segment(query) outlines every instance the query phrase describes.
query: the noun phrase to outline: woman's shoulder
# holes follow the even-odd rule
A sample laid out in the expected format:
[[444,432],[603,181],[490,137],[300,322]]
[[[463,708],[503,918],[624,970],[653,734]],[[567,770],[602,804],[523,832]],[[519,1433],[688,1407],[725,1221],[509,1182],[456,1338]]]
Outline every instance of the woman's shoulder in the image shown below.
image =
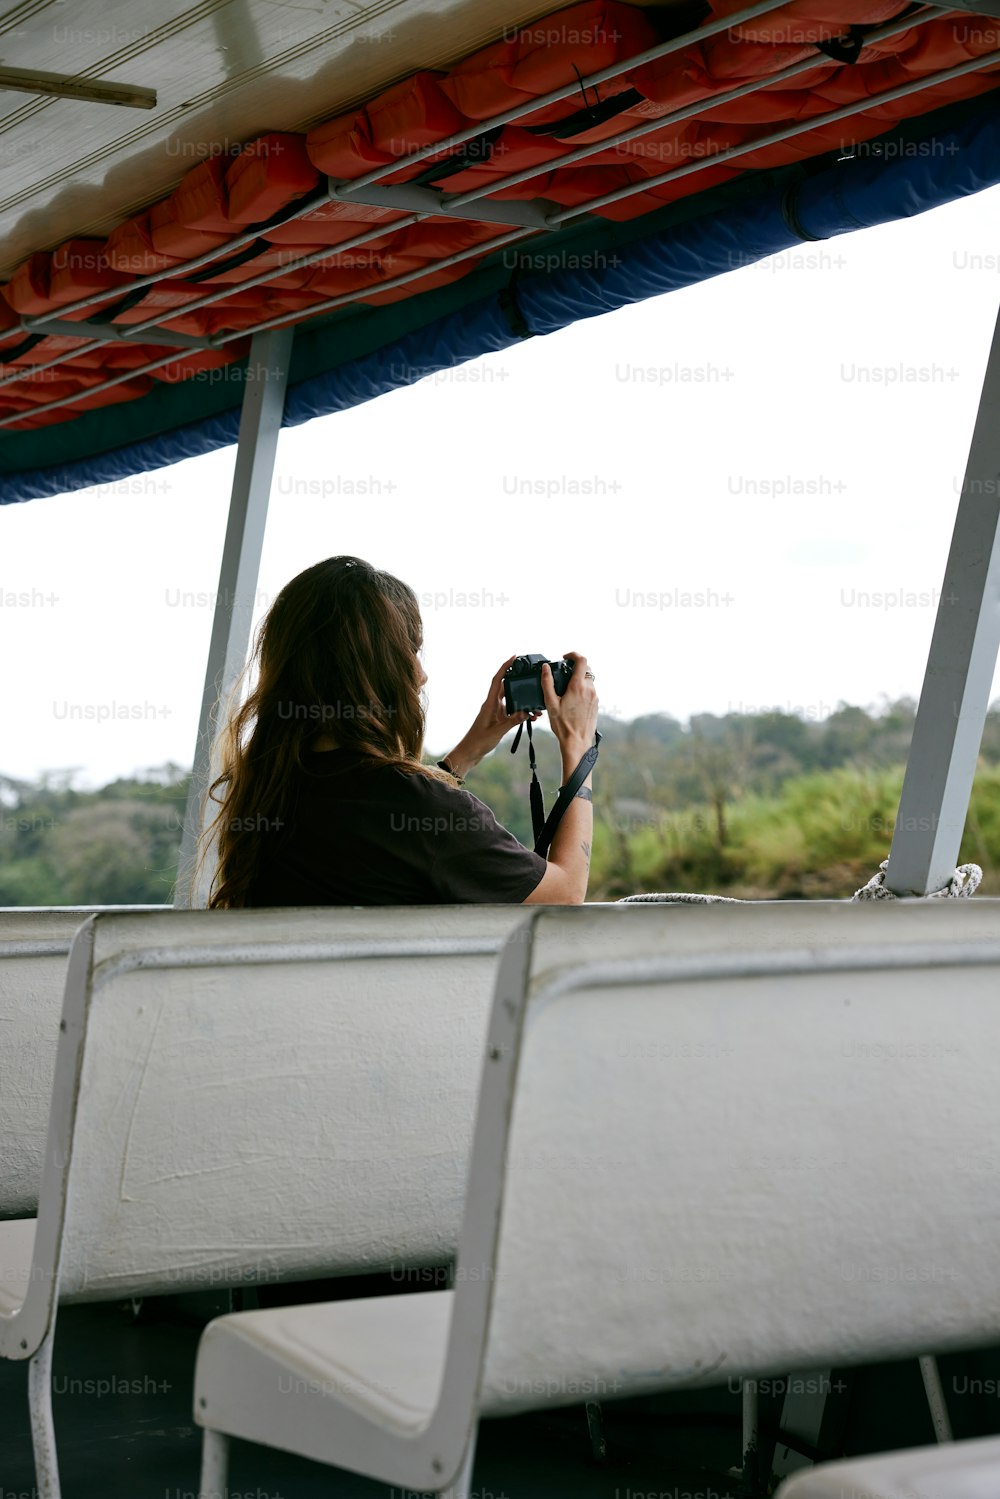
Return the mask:
[[452,780],[417,772],[409,772],[397,767],[386,767],[380,795],[413,816],[420,816],[422,826],[433,826],[434,830],[462,833],[493,830],[497,821],[489,807],[467,789],[458,786]]
[[303,754],[302,766],[308,776],[321,781],[347,779],[351,782],[352,792],[368,790],[372,795],[423,803],[447,803],[453,807],[462,799],[476,804],[477,798],[450,779],[394,764],[376,762],[354,752],[332,750],[328,751],[308,751]]
[[476,798],[466,789],[457,785],[453,780],[417,771],[410,771],[397,767],[386,767],[396,776],[396,783],[403,789],[404,793],[416,800],[438,803],[447,802],[451,807],[466,802],[476,802]]

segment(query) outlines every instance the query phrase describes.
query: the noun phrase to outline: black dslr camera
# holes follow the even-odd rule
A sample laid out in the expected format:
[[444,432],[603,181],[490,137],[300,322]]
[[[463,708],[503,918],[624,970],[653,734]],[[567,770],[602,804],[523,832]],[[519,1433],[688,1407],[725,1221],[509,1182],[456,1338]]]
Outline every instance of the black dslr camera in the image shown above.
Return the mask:
[[504,674],[505,705],[508,713],[544,711],[545,705],[541,680],[541,667],[547,663],[551,667],[555,693],[560,696],[564,694],[573,670],[573,663],[564,659],[552,661],[541,655],[528,655],[517,657]]

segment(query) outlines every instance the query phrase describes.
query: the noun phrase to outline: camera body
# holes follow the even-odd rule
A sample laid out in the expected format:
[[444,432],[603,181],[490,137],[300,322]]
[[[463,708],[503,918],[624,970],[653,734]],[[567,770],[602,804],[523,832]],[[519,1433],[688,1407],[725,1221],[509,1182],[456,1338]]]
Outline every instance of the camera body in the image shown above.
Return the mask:
[[544,711],[545,704],[541,680],[541,667],[547,663],[551,667],[555,693],[560,696],[564,694],[573,670],[573,663],[564,659],[552,661],[542,655],[526,655],[517,657],[504,674],[505,705],[508,713]]

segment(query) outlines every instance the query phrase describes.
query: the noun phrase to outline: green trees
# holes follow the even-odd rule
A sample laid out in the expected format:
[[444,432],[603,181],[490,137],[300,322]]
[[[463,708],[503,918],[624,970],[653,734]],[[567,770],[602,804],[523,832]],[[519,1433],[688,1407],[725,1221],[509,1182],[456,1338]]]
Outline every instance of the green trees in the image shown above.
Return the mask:
[[169,903],[175,875],[189,774],[173,764],[148,770],[143,777],[119,780],[98,791],[84,791],[73,788],[74,771],[50,772],[37,786],[0,776],[0,905],[152,904]]

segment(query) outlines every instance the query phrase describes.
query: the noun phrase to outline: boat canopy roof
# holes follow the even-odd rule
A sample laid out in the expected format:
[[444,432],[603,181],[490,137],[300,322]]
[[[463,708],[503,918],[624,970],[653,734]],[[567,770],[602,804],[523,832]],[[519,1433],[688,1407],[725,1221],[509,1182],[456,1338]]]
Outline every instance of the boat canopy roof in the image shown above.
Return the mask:
[[[792,246],[907,216],[1000,182],[1000,22],[970,5],[958,11],[886,0],[684,1],[658,7],[591,0],[552,12],[548,4],[446,0],[353,6],[348,14],[273,6],[260,0],[193,5],[91,1],[57,23],[54,3],[18,13],[0,78],[5,103],[0,320],[0,499],[7,504],[113,481],[236,442],[253,334],[289,324],[296,328],[283,421],[292,426],[521,340],[740,267]],[[49,72],[56,56],[73,56],[73,75]]]

